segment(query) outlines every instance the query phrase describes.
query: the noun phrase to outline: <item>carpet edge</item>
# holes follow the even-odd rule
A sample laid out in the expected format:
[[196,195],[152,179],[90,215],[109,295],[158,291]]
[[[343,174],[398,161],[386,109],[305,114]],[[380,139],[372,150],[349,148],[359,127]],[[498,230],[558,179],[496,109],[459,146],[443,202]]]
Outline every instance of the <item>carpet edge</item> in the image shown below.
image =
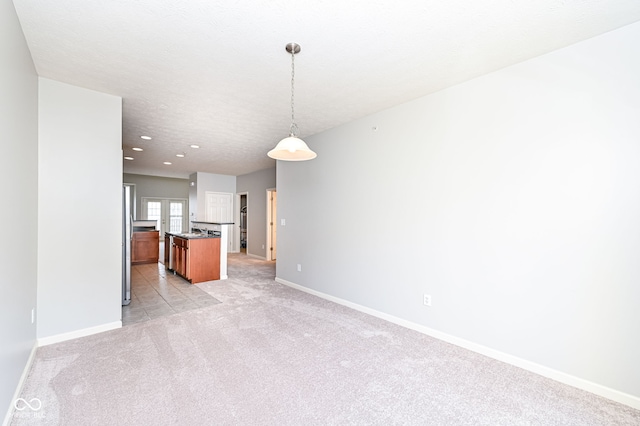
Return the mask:
[[569,386],[574,387],[636,409],[640,410],[640,398],[570,374],[521,358],[430,328],[359,304],[317,291],[283,279],[276,276],[275,281],[281,284],[341,305],[415,331],[491,358],[523,369]]
[[18,382],[10,405],[3,421],[2,426],[8,426],[11,422],[15,409],[14,402],[19,398],[21,393],[23,389],[35,358],[38,346],[38,342],[34,342],[33,346],[22,373]]

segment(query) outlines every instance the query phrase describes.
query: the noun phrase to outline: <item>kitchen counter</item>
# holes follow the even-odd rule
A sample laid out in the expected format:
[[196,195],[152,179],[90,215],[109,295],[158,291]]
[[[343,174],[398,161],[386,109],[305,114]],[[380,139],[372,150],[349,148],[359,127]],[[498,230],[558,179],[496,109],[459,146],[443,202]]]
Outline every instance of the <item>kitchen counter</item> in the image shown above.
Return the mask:
[[221,238],[220,234],[198,233],[170,233],[168,232],[164,234],[167,235],[181,238],[186,239],[196,239],[217,238]]
[[165,233],[165,267],[170,271],[182,277],[193,284],[201,282],[217,280],[221,279],[220,273],[221,267],[220,263],[221,259],[220,235],[205,233]]
[[[220,237],[220,279],[224,280],[228,278],[227,273],[227,253],[231,247],[230,234],[231,236],[233,222],[224,222],[202,221],[192,220],[190,223],[190,232],[183,235],[194,235],[191,239],[202,239],[208,237],[196,236],[194,231],[201,231],[203,234],[208,233]],[[178,235],[179,238],[187,238],[182,236]]]

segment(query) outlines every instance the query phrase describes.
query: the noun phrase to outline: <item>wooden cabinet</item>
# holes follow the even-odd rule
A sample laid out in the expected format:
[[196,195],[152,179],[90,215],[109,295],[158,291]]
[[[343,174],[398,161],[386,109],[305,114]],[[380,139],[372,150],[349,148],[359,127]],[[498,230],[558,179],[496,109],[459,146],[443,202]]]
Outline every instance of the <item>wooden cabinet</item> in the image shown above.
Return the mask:
[[174,272],[180,275],[193,284],[200,282],[220,279],[220,238],[200,238],[188,239],[173,236],[173,257],[172,262]]
[[187,255],[189,240],[181,238],[173,237],[174,244],[173,249],[173,268],[176,273],[189,280],[188,260]]
[[131,264],[157,263],[159,255],[159,231],[145,231],[143,232],[134,232],[132,236],[131,259]]

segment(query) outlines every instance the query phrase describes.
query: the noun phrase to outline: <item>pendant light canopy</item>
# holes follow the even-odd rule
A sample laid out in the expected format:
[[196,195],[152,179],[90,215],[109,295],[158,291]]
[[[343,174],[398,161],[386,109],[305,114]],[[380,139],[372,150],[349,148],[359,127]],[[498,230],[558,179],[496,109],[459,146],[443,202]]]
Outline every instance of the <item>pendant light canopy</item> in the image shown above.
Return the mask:
[[297,137],[298,128],[295,122],[294,107],[294,83],[295,71],[294,62],[295,54],[299,53],[301,49],[299,45],[295,43],[288,43],[285,48],[291,55],[291,118],[290,135],[279,142],[274,149],[268,152],[268,156],[276,160],[291,161],[302,161],[314,159],[318,155],[308,147],[305,142]]

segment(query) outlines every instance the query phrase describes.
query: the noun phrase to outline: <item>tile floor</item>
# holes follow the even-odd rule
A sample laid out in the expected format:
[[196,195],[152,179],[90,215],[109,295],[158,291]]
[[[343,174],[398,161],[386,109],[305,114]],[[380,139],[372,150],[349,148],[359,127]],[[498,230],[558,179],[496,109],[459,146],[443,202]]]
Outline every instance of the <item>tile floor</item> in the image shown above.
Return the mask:
[[191,284],[177,275],[167,271],[162,263],[157,264],[132,265],[131,304],[122,307],[122,318],[123,326],[194,309],[221,303],[196,285]]

